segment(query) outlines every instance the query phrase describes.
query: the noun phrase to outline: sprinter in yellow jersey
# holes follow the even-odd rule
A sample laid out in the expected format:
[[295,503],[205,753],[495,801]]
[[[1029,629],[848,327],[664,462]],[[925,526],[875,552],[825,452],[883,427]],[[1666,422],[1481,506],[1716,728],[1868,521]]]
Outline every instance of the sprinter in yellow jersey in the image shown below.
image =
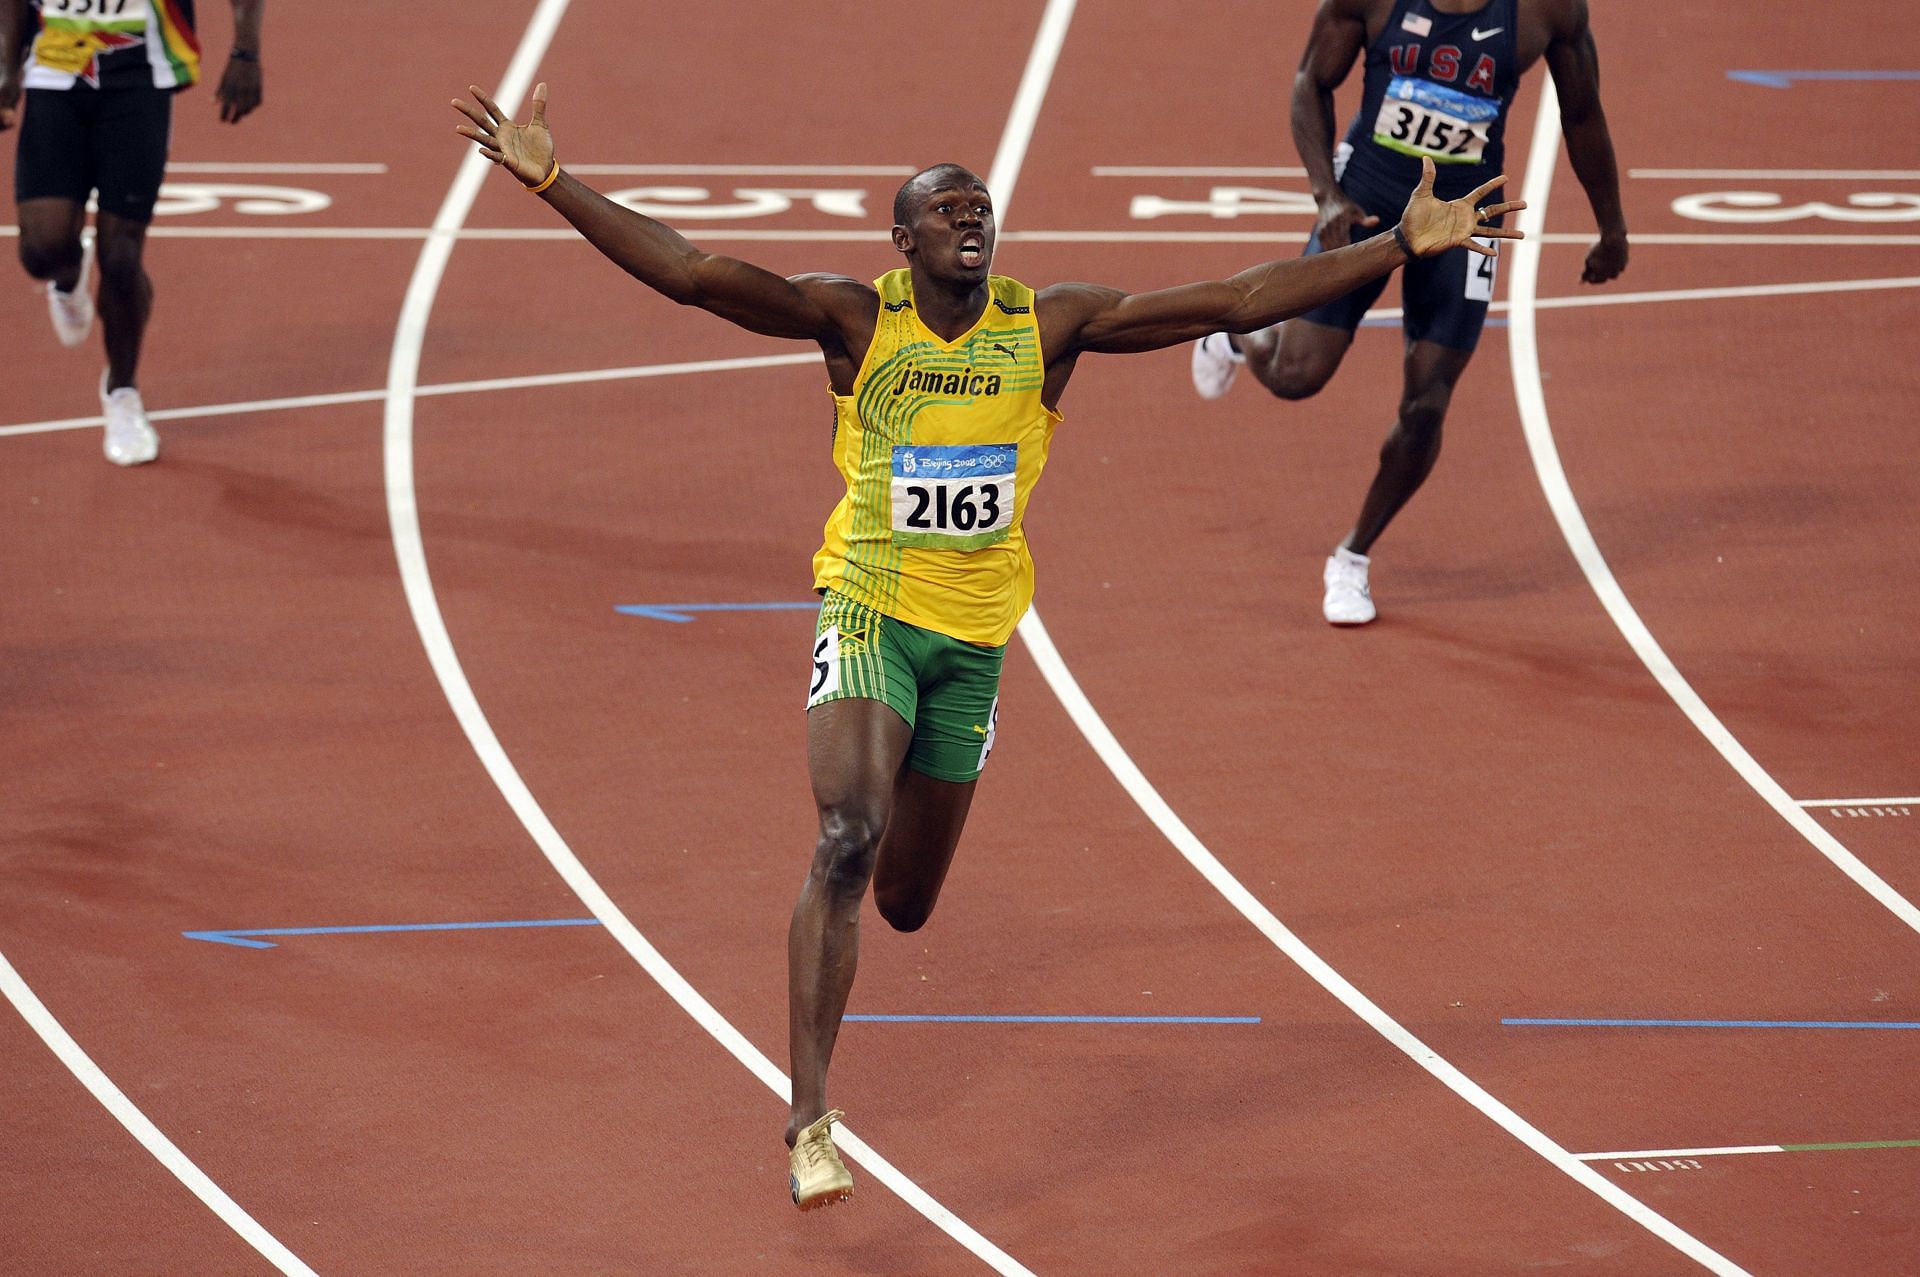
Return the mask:
[[530,123],[515,124],[477,87],[458,131],[550,205],[625,271],[676,302],[697,305],[756,333],[818,342],[836,404],[835,460],[848,485],[815,559],[815,584],[823,594],[808,704],[808,760],[820,831],[789,931],[790,1192],[802,1210],[849,1197],[853,1183],[831,1140],[825,1076],[855,971],[860,907],[871,882],[880,913],[896,930],[918,929],[934,908],[993,737],[1003,646],[1032,598],[1033,574],[1020,523],[1060,418],[1058,405],[1081,353],[1160,350],[1219,330],[1245,334],[1309,310],[1417,258],[1520,233],[1488,224],[1523,203],[1474,204],[1505,180],[1497,177],[1453,203],[1433,198],[1431,162],[1393,232],[1336,251],[1261,264],[1228,278],[1138,294],[1076,282],[1035,291],[989,272],[996,235],[992,203],[983,182],[961,166],[943,163],[911,177],[895,196],[892,241],[906,265],[871,284],[832,274],[781,277],[736,259],[702,252],[668,227],[607,200],[558,167],[541,84],[534,91]]

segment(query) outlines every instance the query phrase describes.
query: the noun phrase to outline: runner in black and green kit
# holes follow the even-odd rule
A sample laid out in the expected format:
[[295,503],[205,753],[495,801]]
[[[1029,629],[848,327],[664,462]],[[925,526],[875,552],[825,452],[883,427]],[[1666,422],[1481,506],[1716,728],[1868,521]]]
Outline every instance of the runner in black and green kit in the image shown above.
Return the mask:
[[[96,257],[100,268],[98,301],[108,365],[99,385],[105,423],[104,452],[115,465],[140,465],[158,456],[158,442],[135,382],[154,291],[143,265],[144,243],[166,166],[173,95],[200,78],[200,49],[190,0],[0,0],[0,131],[11,127],[24,90],[26,108],[16,155],[15,176],[20,259],[30,277],[45,281],[51,320],[62,345],[78,346],[90,332],[96,306],[87,279]],[[263,0],[234,0],[234,46],[216,94],[222,120],[238,122],[261,102],[260,34]],[[98,195],[94,238],[83,236],[87,202]]]

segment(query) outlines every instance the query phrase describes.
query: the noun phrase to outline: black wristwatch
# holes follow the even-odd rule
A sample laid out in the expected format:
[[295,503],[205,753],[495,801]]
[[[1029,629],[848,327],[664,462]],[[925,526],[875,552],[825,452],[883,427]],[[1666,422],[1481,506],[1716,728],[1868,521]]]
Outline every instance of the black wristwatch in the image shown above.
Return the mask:
[[259,59],[258,50],[235,47],[230,54],[230,60],[258,63]]

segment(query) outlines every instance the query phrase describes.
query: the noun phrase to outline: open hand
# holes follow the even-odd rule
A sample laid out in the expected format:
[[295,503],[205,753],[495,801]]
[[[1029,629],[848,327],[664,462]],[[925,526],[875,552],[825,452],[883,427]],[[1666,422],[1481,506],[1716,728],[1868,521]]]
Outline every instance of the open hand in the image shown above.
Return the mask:
[[1524,239],[1519,229],[1488,225],[1493,219],[1528,207],[1523,199],[1478,208],[1477,203],[1482,197],[1505,184],[1505,175],[1494,177],[1459,200],[1441,202],[1432,195],[1436,169],[1431,158],[1422,157],[1422,175],[1402,215],[1400,227],[1415,255],[1428,258],[1462,245],[1485,256],[1497,256],[1496,247],[1479,243],[1475,239]]
[[475,86],[469,86],[469,92],[480,105],[474,105],[455,99],[452,105],[469,119],[471,124],[457,125],[455,131],[475,142],[485,157],[507,169],[525,186],[537,186],[552,171],[554,156],[553,140],[545,118],[547,87],[543,81],[533,91],[531,121],[523,125],[513,123],[495,102]]

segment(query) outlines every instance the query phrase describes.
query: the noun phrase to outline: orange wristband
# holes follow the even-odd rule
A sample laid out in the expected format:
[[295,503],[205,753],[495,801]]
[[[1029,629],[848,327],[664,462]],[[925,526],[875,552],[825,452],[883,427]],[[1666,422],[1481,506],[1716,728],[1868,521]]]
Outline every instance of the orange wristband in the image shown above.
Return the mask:
[[560,172],[560,167],[556,158],[549,174],[539,184],[523,187],[530,193],[538,194],[549,188],[556,180]]

